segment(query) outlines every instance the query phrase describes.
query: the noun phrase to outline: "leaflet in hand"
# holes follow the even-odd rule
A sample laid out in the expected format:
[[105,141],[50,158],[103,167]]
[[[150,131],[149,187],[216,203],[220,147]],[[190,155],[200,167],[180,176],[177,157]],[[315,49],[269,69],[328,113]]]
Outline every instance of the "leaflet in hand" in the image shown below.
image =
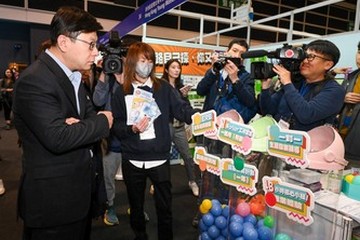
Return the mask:
[[[159,108],[155,101],[156,100],[152,97],[152,93],[142,89],[138,88],[135,88],[131,103],[127,104],[128,119],[127,124],[130,125],[136,124],[137,122],[145,116],[149,117],[151,122],[155,120],[161,113]],[[131,100],[131,98],[128,99]]]

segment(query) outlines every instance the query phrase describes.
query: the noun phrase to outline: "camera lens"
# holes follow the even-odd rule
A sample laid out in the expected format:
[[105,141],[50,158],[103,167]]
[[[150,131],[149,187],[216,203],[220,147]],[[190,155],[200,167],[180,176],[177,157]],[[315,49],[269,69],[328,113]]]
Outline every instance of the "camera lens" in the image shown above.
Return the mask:
[[115,55],[109,55],[105,57],[103,61],[103,69],[105,73],[122,73],[122,61],[119,56]]
[[110,61],[108,64],[108,68],[113,71],[118,68],[119,65],[117,61]]
[[220,71],[224,66],[223,61],[217,61],[213,63],[213,70],[215,73],[219,73]]

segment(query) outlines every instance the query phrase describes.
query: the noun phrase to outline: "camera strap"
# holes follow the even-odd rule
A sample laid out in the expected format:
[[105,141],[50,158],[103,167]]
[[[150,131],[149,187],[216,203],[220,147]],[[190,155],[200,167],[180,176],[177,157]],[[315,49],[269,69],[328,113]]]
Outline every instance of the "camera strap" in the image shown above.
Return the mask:
[[219,76],[217,83],[217,97],[225,97],[229,94],[227,93],[231,93],[232,89],[231,83],[230,85],[228,80],[227,82],[220,73]]

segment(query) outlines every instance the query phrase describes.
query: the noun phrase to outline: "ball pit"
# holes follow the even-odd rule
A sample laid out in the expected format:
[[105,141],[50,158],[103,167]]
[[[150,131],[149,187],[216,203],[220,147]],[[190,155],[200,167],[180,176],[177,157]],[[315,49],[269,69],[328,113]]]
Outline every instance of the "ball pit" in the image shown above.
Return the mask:
[[250,210],[250,205],[244,201],[239,201],[236,205],[231,208],[226,205],[221,205],[218,200],[214,200],[204,199],[201,204],[203,210],[208,210],[205,214],[204,213],[199,221],[200,240],[222,240],[226,239],[237,240],[291,240],[290,236],[281,232],[274,237],[274,228],[275,219],[269,215],[264,216],[254,215]]

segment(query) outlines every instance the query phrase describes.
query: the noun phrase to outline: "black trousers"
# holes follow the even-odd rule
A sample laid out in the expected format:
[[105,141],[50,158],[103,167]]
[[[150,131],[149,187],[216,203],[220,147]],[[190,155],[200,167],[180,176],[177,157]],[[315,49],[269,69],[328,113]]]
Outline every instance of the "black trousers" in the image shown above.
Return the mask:
[[24,223],[23,236],[23,240],[51,240],[85,240],[90,239],[91,218],[87,218],[65,225],[43,228],[35,228],[27,227]]
[[130,223],[137,240],[144,240],[148,239],[146,232],[146,225],[144,215],[144,204],[146,185],[147,178],[150,179],[154,187],[154,196],[157,218],[158,240],[173,240],[172,215],[172,200],[171,189],[170,166],[169,161],[157,167],[148,169],[136,167],[127,160],[122,160],[122,168],[124,180],[126,185],[130,209]]

